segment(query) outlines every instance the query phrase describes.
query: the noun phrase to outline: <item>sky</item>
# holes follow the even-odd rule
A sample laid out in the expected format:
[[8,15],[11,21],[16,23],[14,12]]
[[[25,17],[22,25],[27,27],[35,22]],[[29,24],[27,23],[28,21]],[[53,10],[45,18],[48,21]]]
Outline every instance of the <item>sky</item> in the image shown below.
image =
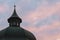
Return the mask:
[[2,30],[6,28],[7,26],[8,28],[8,24],[7,19],[12,15],[14,8],[14,3],[16,6],[16,11],[18,15],[22,20],[24,22],[21,23],[21,27],[27,30],[28,30],[34,34],[37,40],[60,40],[60,0],[0,0],[0,30]]

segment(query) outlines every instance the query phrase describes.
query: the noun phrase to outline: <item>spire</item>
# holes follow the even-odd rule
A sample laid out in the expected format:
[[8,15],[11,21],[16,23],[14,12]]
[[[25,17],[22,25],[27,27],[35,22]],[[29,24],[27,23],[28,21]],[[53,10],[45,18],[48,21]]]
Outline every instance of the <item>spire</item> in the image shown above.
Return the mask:
[[16,12],[16,5],[14,5],[14,11],[11,17],[19,17]]
[[16,10],[16,5],[14,5],[14,10],[12,15],[8,20],[8,24],[9,22],[10,26],[15,25],[16,26],[20,26],[20,24],[22,21],[22,19],[17,15]]

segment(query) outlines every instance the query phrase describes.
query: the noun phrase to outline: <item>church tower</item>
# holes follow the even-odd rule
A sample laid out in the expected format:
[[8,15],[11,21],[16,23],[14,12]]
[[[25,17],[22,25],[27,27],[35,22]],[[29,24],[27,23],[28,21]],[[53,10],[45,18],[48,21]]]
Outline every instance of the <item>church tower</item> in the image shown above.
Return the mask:
[[11,17],[9,18],[8,19],[9,27],[8,27],[5,29],[1,31],[0,32],[0,40],[36,40],[35,36],[30,32],[20,27],[20,23],[22,23],[22,19],[17,15],[16,10],[16,6],[14,4],[14,11]]

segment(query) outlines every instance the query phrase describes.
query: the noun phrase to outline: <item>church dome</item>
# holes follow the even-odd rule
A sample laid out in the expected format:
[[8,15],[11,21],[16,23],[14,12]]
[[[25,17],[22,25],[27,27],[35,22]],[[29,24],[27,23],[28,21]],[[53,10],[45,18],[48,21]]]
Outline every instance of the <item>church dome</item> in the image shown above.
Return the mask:
[[8,19],[9,27],[8,27],[5,29],[1,31],[0,32],[0,40],[36,40],[35,36],[30,32],[20,27],[20,24],[22,21],[21,17],[20,19],[16,12],[15,7],[14,5],[14,11],[11,17]]

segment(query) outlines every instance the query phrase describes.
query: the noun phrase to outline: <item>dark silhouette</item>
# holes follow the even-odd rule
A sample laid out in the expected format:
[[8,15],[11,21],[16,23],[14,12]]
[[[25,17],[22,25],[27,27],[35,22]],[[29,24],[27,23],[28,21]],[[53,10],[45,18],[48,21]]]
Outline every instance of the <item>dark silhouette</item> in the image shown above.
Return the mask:
[[9,27],[8,27],[5,29],[1,31],[0,32],[0,40],[36,40],[36,39],[32,33],[20,27],[20,23],[22,23],[22,19],[17,15],[15,7],[16,7],[14,4],[14,11],[11,17],[8,19]]

